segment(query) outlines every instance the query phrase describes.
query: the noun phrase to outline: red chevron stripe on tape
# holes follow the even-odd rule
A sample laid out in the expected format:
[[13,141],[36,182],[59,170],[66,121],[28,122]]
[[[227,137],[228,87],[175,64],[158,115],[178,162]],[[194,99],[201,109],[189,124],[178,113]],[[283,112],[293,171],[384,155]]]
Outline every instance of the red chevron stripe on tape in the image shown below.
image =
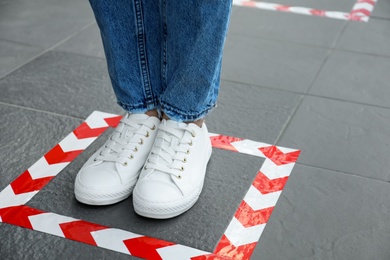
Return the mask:
[[310,10],[310,12],[312,15],[319,16],[326,16],[326,11],[322,10],[318,10],[314,9],[312,10]]
[[116,128],[123,116],[116,116],[114,117],[108,118],[104,118],[105,122],[111,127]]
[[103,132],[107,130],[109,127],[91,128],[90,127],[86,122],[83,122],[80,126],[76,128],[73,132],[78,139],[82,139],[87,138],[96,137],[100,136]]
[[351,11],[351,13],[349,14],[353,15],[362,14],[366,16],[369,16],[371,13],[371,11],[366,9],[360,8],[362,9],[358,9]]
[[162,259],[156,250],[160,248],[166,247],[168,246],[175,245],[175,243],[170,242],[150,237],[144,236],[123,241],[131,254],[131,255],[142,258],[150,260],[162,260]]
[[3,222],[14,225],[30,229],[33,229],[30,222],[28,218],[30,216],[36,215],[44,213],[43,211],[23,205],[19,206],[14,206],[0,209],[0,214],[2,221]]
[[367,3],[371,5],[375,5],[376,3],[376,1],[370,0],[359,0],[358,3]]
[[240,246],[237,247],[233,245],[225,235],[223,235],[221,239],[214,252],[214,253],[227,258],[232,259],[249,259],[252,254],[254,249],[255,249],[257,243],[252,243]]
[[275,146],[271,146],[267,147],[263,147],[258,149],[268,158],[274,162],[278,166],[296,162],[300,154],[300,150],[287,153],[284,153]]
[[238,151],[235,147],[230,144],[233,142],[241,141],[244,139],[228,136],[220,135],[218,136],[211,136],[210,139],[213,147],[218,148],[219,148],[236,152],[238,152]]
[[203,255],[195,257],[192,257],[191,260],[231,260],[231,258],[228,258],[214,254],[210,254],[208,255]]
[[70,162],[74,160],[83,150],[78,150],[66,152],[64,152],[59,144],[58,144],[53,148],[44,156],[48,163],[49,164],[55,164],[59,163]]
[[250,227],[266,223],[271,215],[274,208],[275,207],[271,207],[263,209],[258,210],[254,210],[243,200],[235,214],[235,218],[245,227]]
[[71,240],[73,240],[86,243],[92,245],[97,246],[97,245],[91,234],[91,232],[100,230],[109,228],[107,227],[82,220],[78,220],[73,222],[63,223],[59,225],[64,234],[65,237]]
[[272,180],[268,179],[266,175],[265,175],[260,171],[259,171],[255,179],[252,184],[252,185],[264,195],[270,193],[283,190],[284,187],[288,179],[288,176]]
[[54,176],[45,177],[33,180],[28,170],[27,170],[22,174],[10,184],[15,194],[16,195],[20,194],[39,190],[43,188],[50,180],[54,178]]

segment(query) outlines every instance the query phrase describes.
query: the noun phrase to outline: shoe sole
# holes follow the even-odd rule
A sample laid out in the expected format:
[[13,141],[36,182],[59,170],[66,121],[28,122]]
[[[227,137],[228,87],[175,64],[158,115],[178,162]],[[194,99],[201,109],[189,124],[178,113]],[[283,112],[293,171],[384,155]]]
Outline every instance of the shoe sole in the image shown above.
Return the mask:
[[[75,187],[75,192],[74,190],[76,200],[80,202],[88,205],[101,206],[114,204],[126,199],[130,196],[135,186],[135,183],[131,184],[127,187],[123,188],[124,187],[118,187],[122,189],[121,191],[113,193],[108,193],[108,192],[104,194],[100,193],[100,194],[95,193],[90,190],[86,189],[81,186],[76,182]],[[118,189],[117,187],[116,189],[112,189],[117,191]]]

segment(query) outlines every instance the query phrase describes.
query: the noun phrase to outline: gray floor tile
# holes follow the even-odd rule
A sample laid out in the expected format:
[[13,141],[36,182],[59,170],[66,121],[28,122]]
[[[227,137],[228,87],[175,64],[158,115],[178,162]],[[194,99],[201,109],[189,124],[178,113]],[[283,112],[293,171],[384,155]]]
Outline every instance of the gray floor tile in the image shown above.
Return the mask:
[[0,40],[0,78],[11,71],[18,67],[22,65],[34,57],[34,56],[39,54],[43,49],[31,46],[28,46],[16,43]]
[[250,84],[305,93],[314,79],[328,53],[328,49],[311,47],[276,41],[260,39],[253,37],[233,35],[229,35],[226,45],[222,73],[222,79]]
[[371,15],[373,17],[390,18],[390,1],[388,0],[378,0]]
[[297,147],[303,150],[299,159],[300,163],[337,171],[345,172],[377,179],[390,181],[390,173],[386,169],[390,168],[390,162],[388,159],[390,140],[389,134],[390,126],[390,109],[379,108],[370,106],[350,103],[314,97],[306,97],[303,101],[282,137],[278,145],[289,147]]
[[104,52],[99,29],[96,23],[80,32],[73,37],[62,44],[55,49],[55,50],[71,52],[85,55],[97,57],[101,58],[105,58]]
[[333,11],[346,12],[350,12],[350,11],[357,0],[345,0],[341,1],[337,0],[318,0],[314,1],[308,0],[262,0],[262,2],[275,3],[283,5],[292,6],[296,6],[309,8],[323,10]]
[[207,124],[210,132],[243,138],[269,143],[273,144],[291,115],[294,108],[299,103],[300,95],[290,93],[282,91],[256,87],[253,86],[222,81],[221,86],[217,109],[216,107],[207,118]]
[[87,0],[80,1],[76,0],[63,1],[59,0],[52,1],[40,0],[16,0],[14,1],[8,1],[3,3],[0,10],[0,38],[47,48],[59,42],[69,36],[70,34],[78,32],[82,27],[87,25],[94,21],[93,15]]
[[390,108],[390,104],[389,100],[390,92],[389,84],[390,80],[390,76],[388,72],[390,71],[390,58],[356,53],[352,52],[334,51],[323,68],[309,92],[313,94],[364,103],[388,107]]
[[82,56],[76,54],[61,52],[49,52],[0,80],[0,90],[2,94],[0,100],[4,102],[33,108],[81,118],[86,118],[92,111],[97,110],[108,112],[121,113],[122,109],[117,105],[108,77],[105,60],[92,57]]
[[241,34],[251,36],[281,40],[327,47],[329,48],[333,46],[337,37],[347,21],[332,19],[328,19],[319,17],[302,15],[280,12],[273,12],[266,10],[262,10],[254,8],[240,7],[237,12],[232,15],[229,31],[230,34]]
[[116,259],[120,260],[131,259],[140,259],[116,252],[69,240],[59,237],[10,225],[2,223],[0,223],[0,232],[2,236],[7,238],[2,241],[0,245],[0,254],[3,260],[18,260],[27,259],[31,260],[46,259],[54,259],[63,260],[70,259],[74,260],[97,259]]
[[385,260],[390,258],[390,250],[388,243],[390,236],[390,229],[388,224],[390,209],[390,183],[372,180],[331,171],[297,165],[292,174],[267,225],[251,259],[272,260],[293,260],[297,259],[326,260],[344,260],[348,259],[361,260],[374,259]]
[[207,251],[212,251],[223,234],[240,203],[263,162],[262,158],[215,149],[208,166],[206,178],[203,190],[198,202],[186,213],[176,218],[165,220],[154,220],[141,217],[135,214],[132,203],[132,197],[120,203],[105,207],[94,207],[81,204],[76,201],[73,194],[75,176],[83,164],[95,150],[99,148],[107,138],[109,133],[106,133],[66,168],[27,204],[34,207],[85,220],[107,226],[114,227],[186,245]]
[[390,21],[381,19],[377,19],[371,18],[368,23],[362,22],[349,22],[345,31],[340,38],[340,40],[336,47],[342,49],[374,54],[390,56]]
[[57,116],[0,104],[0,119],[2,123],[0,125],[0,172],[1,176],[0,181],[0,191],[12,181],[21,174],[68,134],[82,121],[80,120]]

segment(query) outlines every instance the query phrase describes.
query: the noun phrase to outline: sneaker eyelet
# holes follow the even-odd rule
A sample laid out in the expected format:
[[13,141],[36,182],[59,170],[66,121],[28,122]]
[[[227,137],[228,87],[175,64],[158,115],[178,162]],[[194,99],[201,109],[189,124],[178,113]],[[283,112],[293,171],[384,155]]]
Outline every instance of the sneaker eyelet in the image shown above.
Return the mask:
[[152,130],[155,130],[156,129],[156,125],[152,125],[154,126],[150,129]]
[[147,168],[148,167],[144,166],[144,170],[147,170]]
[[190,150],[188,149],[186,152],[187,155],[190,154]]
[[133,151],[136,152],[138,151],[138,147],[135,147]]
[[193,144],[192,140],[190,140],[189,145],[192,146]]
[[196,138],[194,137],[196,137],[196,133],[195,132],[191,132],[192,137]]
[[132,153],[129,157],[129,159],[133,159],[134,157],[134,155]]
[[182,160],[184,164],[185,163],[187,162],[187,158],[185,158]]
[[145,136],[147,139],[150,135],[149,131],[147,131]]
[[180,171],[184,171],[184,167],[182,166],[180,169]]
[[141,145],[143,144],[143,140],[142,137],[138,143]]
[[98,160],[96,158],[92,161],[96,162]]
[[179,175],[175,177],[178,179],[181,179],[182,177],[183,176]]
[[121,164],[124,166],[127,166],[128,165],[127,161]]

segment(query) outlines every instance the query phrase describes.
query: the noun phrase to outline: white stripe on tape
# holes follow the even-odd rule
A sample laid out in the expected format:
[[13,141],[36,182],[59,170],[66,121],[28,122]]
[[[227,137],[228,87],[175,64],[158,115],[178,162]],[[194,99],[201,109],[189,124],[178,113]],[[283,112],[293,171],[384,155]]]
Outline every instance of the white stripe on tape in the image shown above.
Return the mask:
[[62,237],[65,237],[60,227],[60,224],[70,222],[76,221],[77,219],[52,213],[44,213],[40,214],[31,216],[28,217],[32,226],[34,230],[36,230],[47,233]]
[[108,249],[120,252],[127,254],[130,254],[129,250],[128,250],[123,241],[143,236],[130,232],[118,229],[112,228],[107,228],[109,229],[105,229],[97,231],[91,232],[91,234],[95,241],[97,245],[97,246]]
[[274,192],[263,195],[262,193],[253,186],[251,186],[248,191],[244,198],[244,200],[252,209],[256,211],[257,210],[263,209],[275,206],[277,201],[280,197],[281,191]]

